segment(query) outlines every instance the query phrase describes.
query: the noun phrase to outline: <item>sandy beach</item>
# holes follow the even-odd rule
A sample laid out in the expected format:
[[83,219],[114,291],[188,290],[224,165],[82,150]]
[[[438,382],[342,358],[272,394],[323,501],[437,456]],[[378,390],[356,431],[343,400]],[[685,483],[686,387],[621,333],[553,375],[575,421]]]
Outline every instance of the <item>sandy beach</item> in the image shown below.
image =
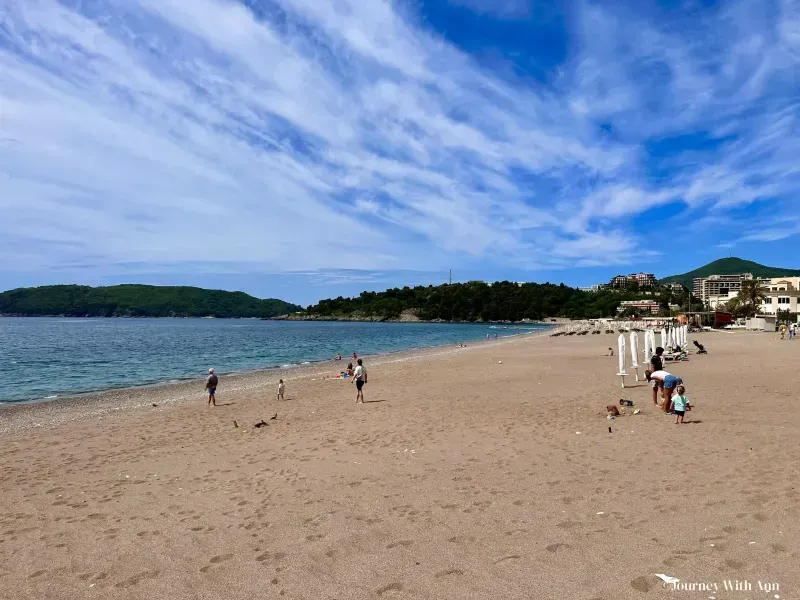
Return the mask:
[[[355,389],[349,382],[320,379],[334,368],[315,364],[288,377],[285,402],[275,401],[274,372],[221,379],[216,409],[207,409],[201,383],[118,391],[89,398],[0,410],[0,450],[4,459],[0,481],[0,599],[237,599],[464,598],[617,600],[631,598],[800,599],[800,411],[797,404],[800,342],[780,341],[776,334],[710,333],[696,336],[710,353],[667,368],[683,378],[695,407],[682,427],[652,406],[650,387],[628,376],[628,389],[620,390],[616,358],[602,356],[617,336],[566,337],[524,336],[494,343],[392,356],[370,363],[365,405],[354,405]],[[605,405],[630,397],[643,413],[607,421]],[[656,572],[680,578],[678,589],[663,588]],[[253,428],[263,418],[269,426]]]

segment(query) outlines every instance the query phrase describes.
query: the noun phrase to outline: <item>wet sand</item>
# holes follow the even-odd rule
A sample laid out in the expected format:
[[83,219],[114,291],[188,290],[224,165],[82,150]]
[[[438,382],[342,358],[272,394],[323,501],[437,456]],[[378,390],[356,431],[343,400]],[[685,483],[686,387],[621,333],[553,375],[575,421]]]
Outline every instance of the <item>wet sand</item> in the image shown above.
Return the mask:
[[[285,402],[275,401],[274,374],[253,374],[220,383],[217,409],[207,409],[200,385],[162,386],[83,399],[79,407],[62,402],[0,411],[3,465],[0,477],[0,598],[307,598],[471,598],[616,600],[630,598],[800,598],[800,410],[797,406],[799,342],[781,341],[774,334],[716,333],[696,336],[711,353],[667,368],[683,378],[696,408],[682,427],[652,406],[649,387],[628,377],[629,389],[620,390],[616,357],[602,356],[617,336],[523,337],[499,343],[392,357],[368,365],[367,405],[354,405],[355,389],[350,382],[320,379],[320,366],[288,379]],[[605,405],[631,397],[643,414],[605,420]],[[670,574],[696,589],[663,589],[654,573]],[[751,585],[750,591],[723,591],[727,580]],[[697,586],[720,586],[716,593]],[[263,418],[269,426],[253,428]]]

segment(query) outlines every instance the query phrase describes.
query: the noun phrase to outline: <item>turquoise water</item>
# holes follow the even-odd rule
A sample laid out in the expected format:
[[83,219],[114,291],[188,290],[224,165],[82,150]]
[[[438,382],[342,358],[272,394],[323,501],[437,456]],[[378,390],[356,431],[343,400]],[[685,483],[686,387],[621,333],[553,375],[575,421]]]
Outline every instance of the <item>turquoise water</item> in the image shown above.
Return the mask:
[[4,370],[0,401],[11,402],[48,399],[93,391],[201,377],[210,366],[221,374],[327,360],[339,352],[346,358],[355,353],[366,355],[479,340],[496,334],[501,337],[536,330],[536,325],[509,329],[475,324],[295,322],[209,319],[88,319],[66,318],[0,318],[0,362]]

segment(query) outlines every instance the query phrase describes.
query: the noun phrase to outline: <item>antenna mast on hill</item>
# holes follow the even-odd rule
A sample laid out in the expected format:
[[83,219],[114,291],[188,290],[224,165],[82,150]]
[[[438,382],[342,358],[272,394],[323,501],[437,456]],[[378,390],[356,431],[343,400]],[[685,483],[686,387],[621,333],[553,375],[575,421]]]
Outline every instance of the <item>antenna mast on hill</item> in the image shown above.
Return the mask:
[[452,285],[452,269],[450,269],[449,274],[449,284]]

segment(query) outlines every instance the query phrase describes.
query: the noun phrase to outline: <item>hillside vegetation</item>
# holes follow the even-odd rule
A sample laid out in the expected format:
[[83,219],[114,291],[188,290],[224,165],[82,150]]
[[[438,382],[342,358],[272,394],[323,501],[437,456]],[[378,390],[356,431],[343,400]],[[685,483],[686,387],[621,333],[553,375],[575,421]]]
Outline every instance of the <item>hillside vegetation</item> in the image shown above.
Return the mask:
[[95,287],[72,285],[59,285],[17,289],[0,293],[0,314],[27,316],[36,316],[145,317],[178,317],[265,318],[303,310],[299,306],[276,299],[262,300],[243,293],[187,287],[128,284],[105,287]]
[[743,273],[752,273],[755,277],[770,278],[786,276],[800,276],[800,270],[767,266],[751,261],[732,257],[717,260],[695,270],[679,275],[674,275],[663,279],[659,282],[663,284],[674,282],[679,282],[691,290],[693,286],[693,279],[715,275],[729,275]]
[[[552,317],[595,318],[614,316],[621,301],[648,297],[642,292],[623,292],[608,290],[597,292],[586,292],[563,285],[528,283],[520,285],[510,282],[500,282],[490,285],[480,281],[447,285],[395,288],[380,292],[363,292],[357,297],[324,300],[306,310],[310,317],[335,318],[396,319],[405,311],[413,311],[421,320],[466,321],[520,321],[524,319],[539,320]],[[671,297],[670,290],[658,288],[653,297],[666,309]]]

